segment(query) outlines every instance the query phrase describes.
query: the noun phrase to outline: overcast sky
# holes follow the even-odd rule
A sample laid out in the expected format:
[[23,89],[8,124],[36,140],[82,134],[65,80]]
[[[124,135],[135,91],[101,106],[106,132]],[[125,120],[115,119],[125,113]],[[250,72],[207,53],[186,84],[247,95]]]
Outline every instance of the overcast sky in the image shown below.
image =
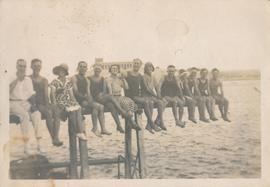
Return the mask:
[[24,58],[30,63],[31,58],[39,58],[43,60],[43,74],[50,75],[53,65],[64,62],[69,64],[74,73],[77,61],[84,60],[90,64],[94,63],[94,59],[98,57],[104,58],[104,61],[129,61],[135,58],[141,58],[144,62],[149,61],[153,62],[156,66],[165,67],[169,64],[174,64],[179,68],[185,68],[193,66],[210,68],[217,67],[223,69],[259,69],[266,56],[266,30],[265,1],[245,0],[155,0],[116,0],[112,1],[98,0],[85,1],[81,0],[71,1],[57,0],[22,0],[18,1],[14,0],[9,1],[1,0],[0,5],[0,21],[1,53],[0,57],[1,63],[9,64],[9,71],[14,71],[16,58]]

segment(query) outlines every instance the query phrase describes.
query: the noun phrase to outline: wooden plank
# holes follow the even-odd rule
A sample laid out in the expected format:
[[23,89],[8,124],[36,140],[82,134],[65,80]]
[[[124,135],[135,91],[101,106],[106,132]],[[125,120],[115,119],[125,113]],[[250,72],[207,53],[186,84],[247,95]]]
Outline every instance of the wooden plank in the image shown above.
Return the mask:
[[78,178],[77,163],[77,148],[76,133],[76,129],[75,129],[72,121],[69,116],[68,123],[69,141],[70,160],[69,173],[71,179],[76,179]]
[[142,114],[136,114],[136,118],[135,118],[137,123],[141,128],[143,130],[137,131],[136,130],[137,140],[137,149],[139,157],[139,174],[140,178],[146,178],[147,175],[146,164],[145,150],[144,145],[144,127],[142,123]]
[[[69,167],[70,163],[71,162],[54,162],[56,163],[51,163],[39,165],[29,165],[25,167],[18,166],[14,166],[9,169],[12,171],[25,170],[29,169],[42,168],[49,168],[47,169],[60,168]],[[125,162],[124,158],[120,157],[120,160],[117,156],[117,158],[111,158],[113,159],[106,158],[104,159],[88,160],[88,165],[99,165],[114,164],[123,163]],[[81,164],[80,162],[76,162],[77,166],[80,166]]]
[[132,132],[131,125],[127,122],[129,121],[125,120],[125,178],[130,179],[131,177],[131,170],[132,154]]

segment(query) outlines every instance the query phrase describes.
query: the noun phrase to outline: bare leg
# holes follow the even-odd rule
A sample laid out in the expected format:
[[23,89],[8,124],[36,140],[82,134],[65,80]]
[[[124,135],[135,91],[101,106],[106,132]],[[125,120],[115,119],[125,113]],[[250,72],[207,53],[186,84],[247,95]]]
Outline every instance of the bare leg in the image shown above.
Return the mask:
[[163,113],[167,104],[168,103],[163,102],[162,100],[158,100],[157,103],[158,110],[158,114],[157,118],[155,122],[161,129],[166,130],[167,130],[164,124],[163,115]]
[[110,111],[113,118],[117,126],[117,129],[120,133],[124,133],[124,129],[122,128],[121,123],[119,117],[119,115],[114,105],[112,104],[114,103],[108,102],[107,101],[106,106],[109,110]]
[[188,119],[194,123],[198,123],[197,122],[195,118],[195,108],[196,104],[194,100],[189,98],[186,98],[185,103],[187,105],[188,111]]
[[101,135],[99,131],[98,130],[97,121],[98,123],[98,112],[97,108],[93,107],[92,108],[92,112],[91,117],[93,126],[91,131],[96,135],[96,136],[101,137]]
[[104,109],[104,106],[100,104],[96,103],[94,103],[95,106],[93,107],[97,108],[98,112],[98,118],[100,123],[101,129],[101,134],[111,135],[111,133],[106,130],[105,125]]
[[209,123],[209,121],[205,116],[205,99],[200,97],[201,98],[197,98],[198,108],[199,114],[200,118],[199,116],[200,121],[207,122],[205,123]]
[[229,102],[225,97],[224,99],[224,114],[223,119],[226,121],[230,122],[232,121],[228,118],[228,114]]

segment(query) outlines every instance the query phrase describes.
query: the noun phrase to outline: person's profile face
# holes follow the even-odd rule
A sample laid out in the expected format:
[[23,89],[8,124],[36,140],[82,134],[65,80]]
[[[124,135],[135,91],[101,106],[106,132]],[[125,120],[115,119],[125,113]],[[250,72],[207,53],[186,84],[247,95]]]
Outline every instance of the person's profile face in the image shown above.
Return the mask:
[[78,65],[78,69],[79,73],[83,75],[87,72],[88,68],[86,63],[81,63]]
[[37,62],[32,63],[31,67],[34,72],[39,73],[41,69],[42,66],[40,61],[35,61]]
[[169,76],[174,76],[175,75],[175,71],[176,71],[174,67],[171,67],[167,69],[167,72]]
[[116,66],[112,66],[111,69],[111,74],[113,75],[117,75],[118,73],[118,67]]

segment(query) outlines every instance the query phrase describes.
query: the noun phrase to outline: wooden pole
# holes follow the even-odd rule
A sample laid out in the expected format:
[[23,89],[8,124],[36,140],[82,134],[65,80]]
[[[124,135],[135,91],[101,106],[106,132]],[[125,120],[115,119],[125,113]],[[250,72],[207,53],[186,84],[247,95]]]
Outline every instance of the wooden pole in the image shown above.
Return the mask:
[[81,169],[80,178],[85,179],[89,178],[89,169],[88,160],[88,156],[87,141],[83,140],[79,140],[80,156]]
[[132,131],[131,126],[127,120],[125,120],[125,178],[130,179],[131,177],[131,170],[132,154]]
[[140,114],[135,114],[136,116],[136,123],[140,126],[142,130],[138,131],[136,131],[137,145],[137,149],[139,157],[138,163],[139,165],[139,174],[140,178],[146,178],[147,173],[146,168],[146,161],[144,145],[144,128],[142,122],[142,115]]
[[76,129],[74,127],[73,120],[72,120],[70,115],[69,115],[68,119],[68,123],[69,141],[69,145],[70,157],[69,174],[71,179],[76,179],[78,178],[77,163],[77,148],[76,133]]

